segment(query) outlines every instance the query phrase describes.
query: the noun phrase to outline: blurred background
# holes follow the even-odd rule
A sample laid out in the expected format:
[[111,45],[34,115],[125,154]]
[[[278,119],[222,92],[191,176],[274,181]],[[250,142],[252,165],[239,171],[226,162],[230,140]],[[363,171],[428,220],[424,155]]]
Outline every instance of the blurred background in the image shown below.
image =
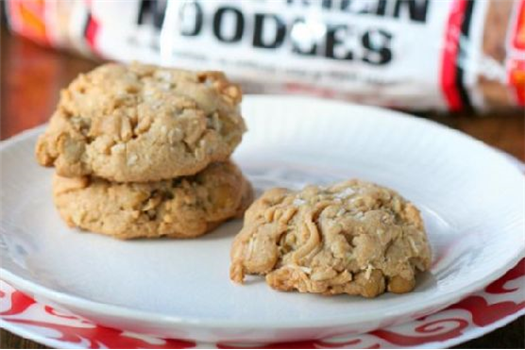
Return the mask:
[[438,3],[432,0],[365,0],[357,1],[341,0],[211,1],[193,0],[172,2],[140,0],[116,1],[2,0],[1,52],[2,71],[1,137],[5,138],[46,121],[52,113],[61,89],[81,72],[86,72],[106,60],[129,61],[135,60],[188,68],[225,70],[229,77],[241,83],[245,93],[294,93],[394,108],[437,121],[463,131],[520,159],[525,160],[524,130],[525,126],[525,4],[520,0],[471,1],[467,0],[451,0]]
[[[427,118],[459,130],[525,162],[525,0],[472,1],[468,0],[387,0],[335,0],[157,1],[133,0],[125,1],[89,0],[2,0],[1,5],[1,102],[0,137],[5,139],[47,121],[53,112],[61,90],[80,73],[89,71],[104,61],[144,61],[158,64],[197,69],[221,69],[242,85],[246,93],[299,94],[381,106],[411,113],[416,118]],[[523,317],[499,330],[462,346],[468,348],[499,346],[503,347],[524,348],[523,330],[525,325]],[[39,347],[39,345],[2,331],[2,347]]]

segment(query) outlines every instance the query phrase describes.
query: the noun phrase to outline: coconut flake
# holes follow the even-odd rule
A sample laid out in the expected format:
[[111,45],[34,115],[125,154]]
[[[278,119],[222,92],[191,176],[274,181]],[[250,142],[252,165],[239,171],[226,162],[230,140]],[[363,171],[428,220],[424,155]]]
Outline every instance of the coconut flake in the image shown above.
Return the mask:
[[349,197],[353,195],[356,192],[351,188],[349,187],[347,188],[341,192],[335,194],[335,197],[340,199],[344,199]]
[[300,206],[305,204],[307,202],[304,199],[300,198],[295,198],[292,204],[295,206]]

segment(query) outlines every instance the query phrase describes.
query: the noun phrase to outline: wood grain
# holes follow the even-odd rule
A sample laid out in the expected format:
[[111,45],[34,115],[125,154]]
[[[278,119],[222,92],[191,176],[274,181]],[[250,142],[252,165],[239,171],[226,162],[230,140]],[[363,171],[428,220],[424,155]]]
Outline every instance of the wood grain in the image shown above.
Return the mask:
[[[5,139],[27,129],[38,125],[48,120],[57,102],[60,89],[65,86],[78,74],[92,69],[98,63],[76,56],[40,47],[24,39],[12,36],[2,27],[0,46],[1,55],[0,138]],[[462,131],[493,146],[511,154],[523,161],[525,160],[525,115],[523,110],[509,113],[494,112],[483,116],[477,116],[472,113],[448,114],[420,114],[420,117],[431,119]],[[460,348],[525,348],[524,331],[525,327],[524,316],[514,322],[481,338],[463,344]],[[2,329],[0,336],[0,348],[46,348],[36,343],[24,339]]]

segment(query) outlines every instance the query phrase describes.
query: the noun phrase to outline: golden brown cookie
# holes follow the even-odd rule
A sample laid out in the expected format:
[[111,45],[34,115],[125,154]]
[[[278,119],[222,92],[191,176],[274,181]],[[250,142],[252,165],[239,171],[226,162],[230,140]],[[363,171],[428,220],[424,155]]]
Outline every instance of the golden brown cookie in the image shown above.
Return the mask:
[[242,283],[246,274],[266,275],[266,282],[274,289],[285,291],[297,290],[306,293],[339,294],[343,293],[368,297],[378,296],[387,290],[396,293],[410,292],[415,286],[415,272],[428,270],[431,262],[431,253],[423,223],[418,209],[393,191],[374,184],[358,180],[351,180],[328,187],[309,186],[298,192],[279,188],[267,191],[247,210],[243,229],[235,239],[232,247],[230,276],[233,281]]
[[195,72],[137,64],[128,65],[106,64],[86,74],[82,74],[73,81],[68,88],[62,91],[61,99],[46,131],[39,139],[36,148],[36,155],[40,165],[55,166],[58,174],[65,177],[75,177],[91,175],[118,182],[139,182],[156,181],[195,174],[214,161],[226,161],[240,141],[246,128],[239,109],[241,98],[240,88],[229,82],[223,74],[218,72]]
[[69,226],[109,235],[122,239],[167,237],[186,238],[200,236],[211,230],[227,219],[242,215],[247,206],[251,204],[253,196],[251,186],[236,166],[230,162],[212,164],[196,175],[157,182],[143,183],[114,183],[99,178],[89,177],[69,178],[54,176],[53,191],[55,204],[61,216]]

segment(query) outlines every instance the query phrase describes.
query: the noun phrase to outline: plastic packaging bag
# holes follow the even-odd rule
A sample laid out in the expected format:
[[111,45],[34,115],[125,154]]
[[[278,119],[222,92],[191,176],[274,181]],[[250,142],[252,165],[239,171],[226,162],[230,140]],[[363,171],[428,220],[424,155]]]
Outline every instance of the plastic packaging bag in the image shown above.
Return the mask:
[[6,7],[9,23],[13,31],[46,45],[73,49],[85,55],[98,55],[108,59],[123,61],[135,60],[194,69],[223,70],[233,79],[241,83],[246,92],[306,93],[370,104],[414,110],[460,110],[473,107],[479,110],[525,107],[525,0],[265,0],[199,0],[157,1],[133,0],[126,1],[96,0],[7,0]]

